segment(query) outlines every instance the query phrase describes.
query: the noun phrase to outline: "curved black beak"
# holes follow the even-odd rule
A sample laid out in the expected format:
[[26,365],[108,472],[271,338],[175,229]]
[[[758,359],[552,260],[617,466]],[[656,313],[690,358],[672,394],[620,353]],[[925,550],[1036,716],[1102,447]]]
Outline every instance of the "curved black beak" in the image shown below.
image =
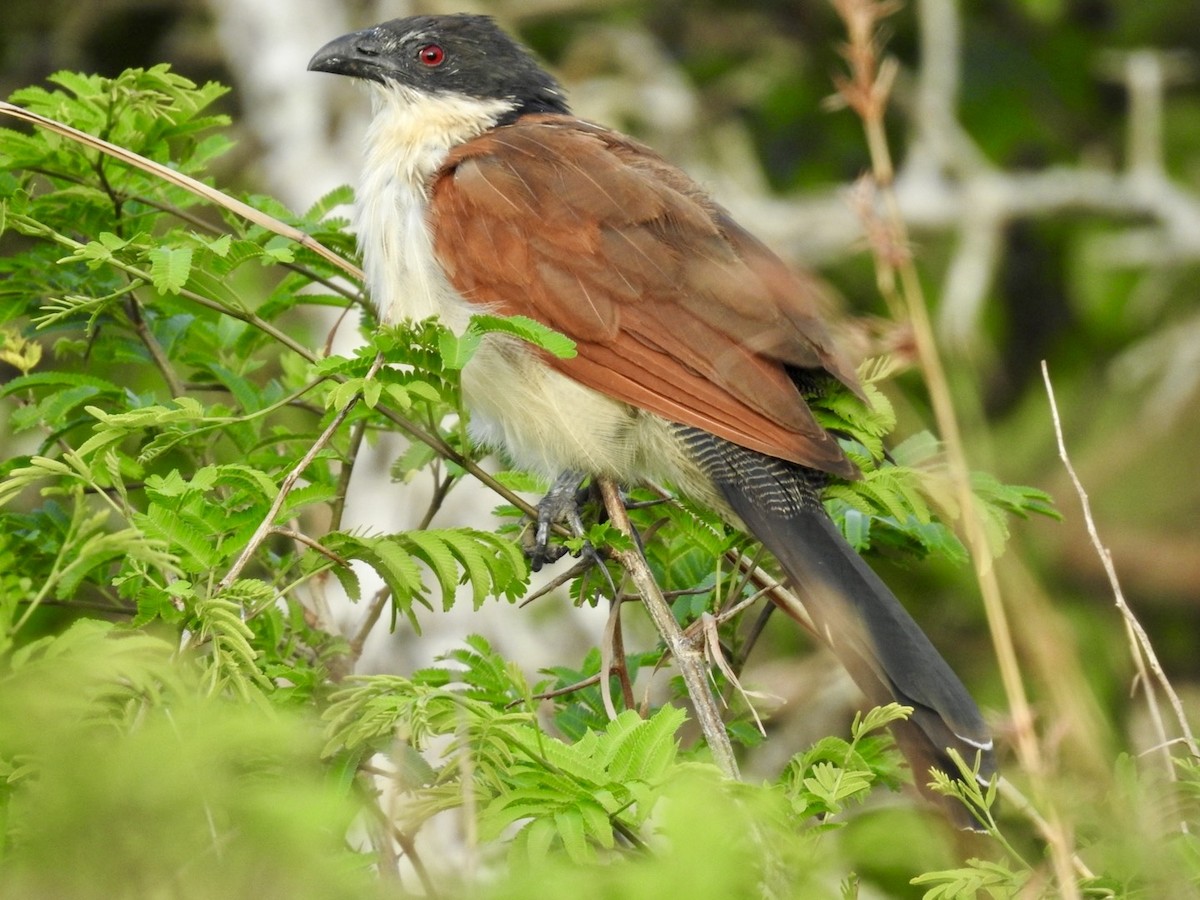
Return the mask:
[[390,68],[386,59],[380,39],[376,29],[368,29],[342,36],[331,41],[318,50],[308,63],[308,70],[336,74],[382,82]]

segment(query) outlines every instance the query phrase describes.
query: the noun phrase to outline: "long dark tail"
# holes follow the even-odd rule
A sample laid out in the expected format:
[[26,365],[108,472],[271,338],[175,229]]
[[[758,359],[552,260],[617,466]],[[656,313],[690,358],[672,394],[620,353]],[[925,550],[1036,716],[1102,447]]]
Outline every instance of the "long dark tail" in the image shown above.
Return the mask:
[[[796,588],[819,636],[832,649],[873,706],[895,701],[914,708],[910,719],[893,725],[893,734],[913,769],[917,785],[925,791],[930,767],[958,776],[946,749],[957,749],[969,764],[980,754],[980,777],[986,780],[995,770],[992,741],[979,709],[965,687],[890,590],[843,538],[825,512],[818,495],[820,473],[742,447],[699,430],[681,427],[679,432],[697,462],[744,525],[774,554]],[[936,797],[955,823],[967,828],[977,823],[959,802]]]

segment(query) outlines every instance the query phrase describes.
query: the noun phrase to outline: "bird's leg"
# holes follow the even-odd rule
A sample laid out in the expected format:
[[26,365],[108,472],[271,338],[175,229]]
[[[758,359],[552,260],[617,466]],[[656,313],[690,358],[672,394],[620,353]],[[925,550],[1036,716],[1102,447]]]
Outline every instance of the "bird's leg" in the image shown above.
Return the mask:
[[[582,538],[586,532],[580,515],[581,493],[581,486],[584,476],[578,471],[568,470],[559,474],[537,505],[537,514],[533,547],[529,551],[532,571],[538,571],[547,563],[552,563],[562,556],[565,551],[562,547],[550,546],[550,530],[557,522],[565,522],[575,536]],[[585,550],[591,550],[590,545],[585,544]]]
[[575,537],[582,539],[582,545],[578,554],[582,561],[580,566],[584,572],[590,566],[596,566],[603,575],[613,598],[617,597],[617,588],[601,554],[585,537],[586,531],[579,510],[590,491],[580,485],[586,477],[578,471],[568,470],[560,474],[537,505],[537,515],[533,546],[528,551],[531,562],[531,569],[536,572],[547,563],[553,563],[563,555],[565,549],[549,545],[550,531],[556,522],[565,522]]

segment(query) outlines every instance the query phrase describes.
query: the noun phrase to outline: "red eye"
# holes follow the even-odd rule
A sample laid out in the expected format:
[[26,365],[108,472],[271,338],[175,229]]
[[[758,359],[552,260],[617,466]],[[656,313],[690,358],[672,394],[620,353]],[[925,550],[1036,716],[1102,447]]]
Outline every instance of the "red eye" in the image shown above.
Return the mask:
[[442,47],[436,44],[430,44],[421,48],[418,52],[418,59],[425,65],[431,67],[435,67],[441,64],[445,58],[445,53]]

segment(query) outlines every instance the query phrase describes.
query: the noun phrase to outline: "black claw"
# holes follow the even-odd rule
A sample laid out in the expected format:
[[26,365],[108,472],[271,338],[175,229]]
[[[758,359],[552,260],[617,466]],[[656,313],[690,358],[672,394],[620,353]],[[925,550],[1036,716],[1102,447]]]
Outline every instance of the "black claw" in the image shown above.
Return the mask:
[[585,532],[579,510],[581,500],[580,487],[584,477],[580,472],[566,471],[559,475],[537,505],[537,515],[533,546],[529,552],[532,571],[539,571],[545,564],[555,562],[567,552],[565,547],[550,544],[550,531],[557,522],[566,522],[576,537],[582,537]]
[[548,563],[553,563],[568,552],[562,545],[551,545],[550,540],[551,530],[556,523],[565,523],[575,537],[582,539],[582,545],[577,555],[585,565],[584,569],[594,566],[602,572],[613,596],[617,596],[617,589],[605,563],[605,557],[585,538],[586,530],[580,512],[581,506],[588,498],[589,490],[581,485],[585,478],[580,472],[568,470],[560,474],[537,505],[537,513],[533,544],[528,552],[532,570],[536,572]]

